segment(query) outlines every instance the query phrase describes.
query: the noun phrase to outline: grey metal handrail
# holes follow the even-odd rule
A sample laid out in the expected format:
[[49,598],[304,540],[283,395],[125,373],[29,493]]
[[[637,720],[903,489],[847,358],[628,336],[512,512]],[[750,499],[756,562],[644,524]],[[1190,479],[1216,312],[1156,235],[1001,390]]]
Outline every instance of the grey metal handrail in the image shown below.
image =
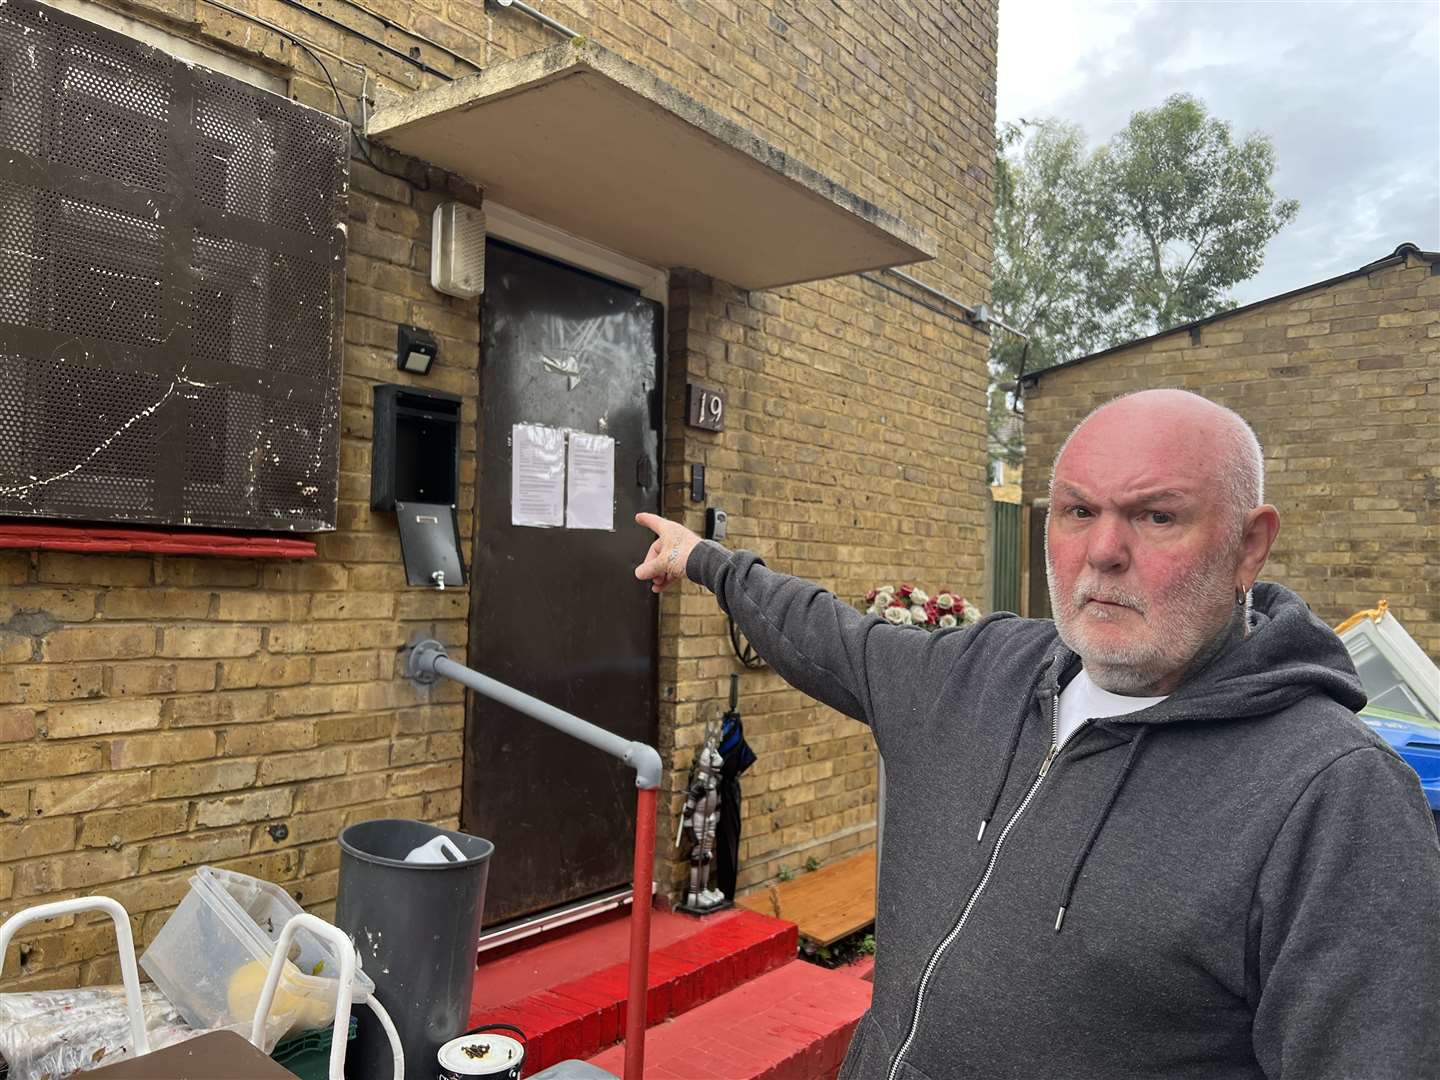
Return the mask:
[[658,789],[663,764],[658,752],[649,745],[626,739],[450,659],[443,645],[431,638],[414,644],[409,655],[406,674],[419,685],[431,685],[441,676],[448,677],[495,701],[510,707],[621,760],[636,771],[636,787],[642,789]]

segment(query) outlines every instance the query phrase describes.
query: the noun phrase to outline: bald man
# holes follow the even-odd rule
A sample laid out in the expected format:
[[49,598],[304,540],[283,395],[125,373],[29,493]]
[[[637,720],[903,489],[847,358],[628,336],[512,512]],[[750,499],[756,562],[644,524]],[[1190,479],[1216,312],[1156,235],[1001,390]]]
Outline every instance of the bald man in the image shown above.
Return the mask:
[[768,570],[754,554],[730,551],[660,517],[639,515],[658,537],[635,575],[658,592],[683,575],[713,591],[762,655],[794,686],[871,727],[887,767],[886,845],[879,886],[874,997],[840,1073],[846,1080],[1256,1080],[1433,1080],[1440,1077],[1440,844],[1415,774],[1354,716],[1366,699],[1344,647],[1293,592],[1257,580],[1280,525],[1276,510],[1263,502],[1261,449],[1242,418],[1196,395],[1168,390],[1136,393],[1096,410],[1074,430],[1053,468],[1045,553],[1055,621],[992,614],[971,627],[926,634],[865,615],[815,585]]

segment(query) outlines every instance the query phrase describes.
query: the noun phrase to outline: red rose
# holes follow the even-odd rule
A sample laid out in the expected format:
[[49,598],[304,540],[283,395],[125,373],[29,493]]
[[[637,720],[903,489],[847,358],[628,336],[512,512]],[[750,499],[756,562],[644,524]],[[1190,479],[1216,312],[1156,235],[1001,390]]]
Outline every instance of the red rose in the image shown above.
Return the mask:
[[865,596],[866,603],[873,603],[873,602],[878,594],[878,589],[870,589]]
[[929,622],[938,623],[940,613],[937,603],[933,598],[924,605],[924,607]]
[[896,607],[908,609],[909,605],[903,600],[897,597],[892,599],[888,606],[889,607]]
[[908,599],[914,590],[914,586],[911,584],[902,584],[898,591],[900,597]]

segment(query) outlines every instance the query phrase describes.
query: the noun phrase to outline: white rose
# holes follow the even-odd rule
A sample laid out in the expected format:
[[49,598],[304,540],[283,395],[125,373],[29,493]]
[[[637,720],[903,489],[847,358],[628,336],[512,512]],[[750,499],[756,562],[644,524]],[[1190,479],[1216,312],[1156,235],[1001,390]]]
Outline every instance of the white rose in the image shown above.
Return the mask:
[[884,606],[888,606],[889,602],[893,599],[894,592],[893,587],[887,586],[877,590],[875,601],[877,605]]
[[922,589],[914,588],[909,599],[912,605],[923,607],[929,601],[929,596]]
[[901,625],[908,623],[910,620],[910,614],[907,609],[900,607],[886,607],[883,614],[885,619],[892,624]]
[[953,614],[942,614],[939,618],[939,626],[942,628],[948,628],[958,626],[958,621]]
[[879,612],[876,606],[872,604],[871,606],[867,608],[865,614],[870,615],[878,615]]
[[923,625],[928,623],[928,614],[924,607],[916,605],[910,607],[909,613],[914,623]]
[[942,592],[936,598],[936,603],[938,608],[943,611],[950,611],[955,607],[956,601],[955,597],[951,594],[947,592]]
[[966,605],[963,617],[966,624],[978,622],[981,617],[980,611],[972,605]]

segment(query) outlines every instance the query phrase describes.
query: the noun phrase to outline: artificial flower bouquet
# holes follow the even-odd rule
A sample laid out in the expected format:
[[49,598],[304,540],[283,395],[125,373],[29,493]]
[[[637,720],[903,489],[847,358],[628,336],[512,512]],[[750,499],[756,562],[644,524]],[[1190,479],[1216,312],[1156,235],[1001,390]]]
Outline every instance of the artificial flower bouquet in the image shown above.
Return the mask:
[[879,616],[896,625],[910,625],[930,631],[970,624],[978,621],[983,613],[963,597],[944,589],[933,596],[911,584],[903,584],[897,587],[886,585],[870,590],[865,597],[866,613]]

